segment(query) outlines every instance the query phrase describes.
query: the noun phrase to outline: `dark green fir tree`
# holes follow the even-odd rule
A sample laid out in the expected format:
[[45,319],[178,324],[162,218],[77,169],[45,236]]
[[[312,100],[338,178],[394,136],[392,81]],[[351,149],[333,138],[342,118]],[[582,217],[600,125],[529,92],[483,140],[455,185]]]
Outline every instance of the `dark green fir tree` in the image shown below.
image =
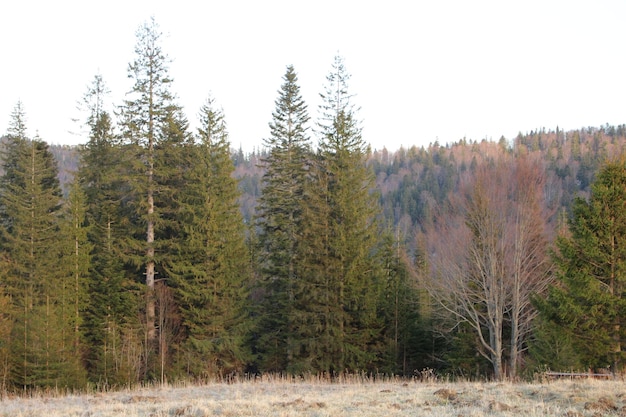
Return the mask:
[[184,241],[180,243],[180,251],[171,271],[175,293],[184,329],[184,339],[178,356],[179,368],[193,378],[203,378],[226,375],[235,372],[241,372],[250,359],[247,337],[249,332],[247,307],[249,290],[250,265],[245,239],[245,228],[238,204],[239,192],[237,182],[232,176],[234,170],[224,116],[221,110],[216,109],[213,100],[209,99],[200,112],[200,126],[197,136],[197,143],[193,149],[193,164],[186,174],[187,187],[180,197],[180,209],[178,215],[182,222]]
[[137,371],[132,355],[127,355],[122,346],[138,348],[131,341],[142,340],[137,334],[141,324],[137,321],[138,288],[132,278],[127,275],[124,261],[127,257],[124,243],[128,219],[123,216],[122,209],[127,203],[130,189],[127,174],[129,163],[119,138],[114,134],[111,118],[105,107],[105,101],[108,91],[101,75],[96,75],[80,103],[80,108],[87,116],[84,122],[88,137],[87,143],[80,148],[80,165],[76,178],[84,195],[86,208],[85,219],[88,242],[91,246],[90,265],[87,282],[88,301],[83,314],[83,324],[86,347],[83,354],[90,381],[105,386],[133,382]]
[[383,330],[381,334],[381,343],[384,348],[384,352],[380,359],[379,369],[389,374],[411,375],[420,365],[418,358],[425,353],[424,334],[419,315],[419,294],[416,284],[416,276],[404,243],[399,232],[386,231],[382,236],[381,246],[377,252],[377,257],[379,261],[380,275],[383,283],[379,305],[379,315],[383,321]]
[[304,193],[310,162],[310,140],[307,132],[309,119],[307,107],[301,95],[296,72],[292,66],[288,66],[284,76],[270,124],[270,137],[264,142],[268,149],[268,156],[261,161],[265,169],[262,192],[257,209],[258,240],[259,246],[257,255],[260,268],[260,289],[263,297],[260,308],[257,346],[260,354],[260,365],[263,370],[296,372],[306,370],[307,364],[306,339],[301,327],[306,326],[302,302],[302,256],[301,251]]
[[626,314],[626,212],[624,208],[626,201],[626,165],[623,160],[606,164],[599,172],[591,188],[591,195],[588,200],[579,198],[574,201],[570,226],[571,235],[560,236],[557,241],[558,250],[555,259],[557,267],[557,283],[552,287],[547,299],[538,302],[545,319],[559,326],[565,334],[564,340],[571,340],[582,364],[586,367],[609,367],[616,373],[622,368],[623,355],[623,344],[626,339],[626,329],[624,321]]
[[375,272],[373,255],[377,246],[378,229],[376,219],[380,212],[377,196],[373,192],[374,184],[372,172],[365,165],[368,148],[361,135],[361,129],[348,89],[349,77],[341,57],[336,57],[328,77],[318,120],[319,150],[315,165],[311,168],[312,179],[305,192],[307,209],[304,230],[306,276],[304,280],[309,287],[307,304],[316,312],[312,325],[318,335],[310,344],[315,369],[319,371],[338,372],[373,369],[380,353],[379,339],[381,326],[376,307],[381,287],[380,278]]
[[0,181],[0,220],[2,233],[0,243],[8,262],[4,279],[6,289],[12,300],[14,313],[11,352],[12,365],[11,378],[13,386],[24,388],[66,386],[76,386],[76,380],[72,377],[78,357],[70,358],[66,351],[72,347],[74,324],[65,322],[64,312],[68,309],[69,300],[64,297],[64,279],[60,261],[58,238],[61,222],[62,193],[57,176],[58,170],[55,160],[46,143],[39,138],[29,139],[26,132],[25,113],[19,102],[12,115],[7,144],[2,156],[4,174]]

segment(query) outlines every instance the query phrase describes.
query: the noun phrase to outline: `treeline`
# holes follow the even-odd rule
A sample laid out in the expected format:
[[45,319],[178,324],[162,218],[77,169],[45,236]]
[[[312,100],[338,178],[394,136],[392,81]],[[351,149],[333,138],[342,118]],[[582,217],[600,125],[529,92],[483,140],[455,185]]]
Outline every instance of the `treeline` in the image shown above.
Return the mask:
[[[606,160],[623,154],[626,149],[626,125],[612,126],[607,125],[599,127],[587,127],[569,131],[541,129],[522,134],[512,139],[501,138],[498,142],[484,139],[479,141],[463,139],[451,144],[441,145],[435,142],[425,147],[413,147],[390,151],[386,149],[369,151],[365,162],[373,172],[385,221],[400,228],[408,243],[414,247],[415,234],[432,222],[436,207],[445,202],[450,193],[457,191],[462,176],[474,173],[479,165],[493,162],[503,154],[519,155],[525,153],[539,160],[546,172],[546,204],[552,208],[550,222],[565,221],[570,213],[573,200],[580,196],[588,197],[591,185],[598,170]],[[260,161],[268,152],[263,148],[246,154],[241,150],[234,151],[235,175],[240,184],[242,213],[247,221],[254,217],[256,201],[261,193],[264,168]]]
[[[153,20],[138,29],[135,59],[128,74],[134,86],[112,116],[105,108],[107,88],[101,76],[96,76],[82,100],[88,141],[81,149],[72,182],[63,184],[52,150],[41,138],[28,136],[25,110],[20,102],[13,111],[3,150],[0,195],[2,298],[0,370],[4,389],[28,389],[40,387],[122,386],[146,381],[197,380],[246,372],[324,373],[328,375],[364,371],[396,373],[416,368],[410,338],[416,336],[416,307],[407,259],[393,234],[382,229],[373,178],[365,163],[368,154],[348,89],[348,74],[340,57],[335,58],[324,91],[324,104],[317,124],[319,147],[312,149],[307,106],[301,98],[294,68],[288,67],[276,102],[265,156],[258,161],[264,166],[259,200],[254,202],[256,214],[246,222],[241,215],[239,190],[224,115],[210,97],[199,112],[200,128],[192,133],[182,108],[176,102],[166,54],[161,50],[159,28]],[[55,148],[58,159],[64,159],[64,149]]]
[[106,85],[97,75],[82,100],[88,141],[76,151],[66,147],[49,147],[41,138],[28,136],[23,104],[17,103],[4,141],[0,187],[0,372],[3,390],[95,385],[103,388],[147,382],[224,378],[234,374],[266,372],[336,376],[347,371],[410,375],[433,370],[468,376],[514,377],[541,368],[568,369],[609,366],[619,369],[622,334],[622,249],[624,163],[605,164],[608,157],[622,154],[626,141],[623,127],[521,134],[511,142],[467,141],[424,148],[372,151],[362,139],[360,122],[348,88],[349,75],[340,56],[334,60],[322,93],[321,117],[311,123],[308,107],[301,96],[294,67],[286,67],[262,150],[248,155],[231,151],[224,115],[211,97],[199,111],[200,126],[194,133],[176,100],[155,21],[141,25],[129,74],[135,85],[113,115],[105,109]]
[[[606,368],[618,370],[621,353],[609,355],[581,347],[580,334],[574,329],[560,331],[545,317],[540,319],[537,305],[548,306],[539,300],[547,296],[563,272],[555,269],[559,265],[558,245],[574,226],[574,208],[592,197],[592,186],[599,171],[610,161],[616,161],[624,152],[626,144],[626,126],[605,126],[597,128],[589,127],[570,131],[542,129],[519,135],[511,141],[501,138],[498,142],[465,140],[444,146],[434,143],[425,148],[414,147],[391,152],[385,150],[369,152],[366,163],[375,175],[384,225],[393,225],[396,236],[408,255],[419,296],[419,321],[427,333],[419,336],[422,342],[418,355],[429,360],[421,363],[439,369],[474,377],[498,374],[513,376],[520,372],[533,373],[537,368],[566,369]],[[459,291],[477,286],[477,279],[485,292],[497,283],[501,288],[499,323],[489,322],[495,311],[470,311],[476,320],[470,325],[468,311],[461,315],[458,310],[448,311],[451,306],[460,307],[451,299],[441,299],[441,295],[451,295],[452,282],[444,280],[442,268],[448,270],[449,278],[461,278],[468,269],[467,258],[471,241],[455,232],[467,233],[468,207],[480,197],[496,205],[483,207],[484,215],[497,212],[508,214],[492,225],[496,231],[488,240],[499,243],[500,248],[494,248],[492,283],[485,281],[485,270],[476,276],[465,275],[466,281],[457,282]],[[252,201],[259,192],[263,169],[249,162],[263,157],[263,152],[255,152],[244,159],[239,151],[235,156],[244,201]],[[523,261],[525,267],[534,272],[508,272],[510,280],[502,279],[508,266]],[[484,293],[470,305],[485,306],[493,295]],[[490,188],[492,194],[468,192],[479,185]],[[246,217],[254,217],[253,205],[247,204],[242,209]],[[490,330],[501,347],[491,347],[487,335]],[[475,243],[488,238],[476,229]],[[571,323],[585,322],[586,317],[571,317]],[[611,346],[619,353],[616,343],[605,340],[604,347]],[[523,235],[521,227],[528,229],[532,225],[534,232]],[[524,288],[528,293],[515,295],[515,288]],[[533,206],[521,211],[521,203]],[[493,370],[494,361],[499,363],[497,372]],[[492,178],[499,178],[502,183],[494,184]],[[529,242],[523,249],[518,242]],[[434,284],[442,285],[439,294]],[[429,345],[435,347],[430,351],[423,347]],[[512,251],[517,238],[517,252]],[[474,253],[474,264],[479,264]],[[557,317],[553,311],[552,323]]]

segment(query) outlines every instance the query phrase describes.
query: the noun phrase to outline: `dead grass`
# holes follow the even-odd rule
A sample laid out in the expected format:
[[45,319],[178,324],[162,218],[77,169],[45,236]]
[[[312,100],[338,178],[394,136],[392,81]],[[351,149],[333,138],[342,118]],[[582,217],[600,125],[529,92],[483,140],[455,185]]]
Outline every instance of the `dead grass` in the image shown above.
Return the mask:
[[459,383],[384,381],[361,380],[332,383],[321,381],[289,381],[278,379],[239,382],[232,384],[216,383],[198,386],[142,389],[86,395],[42,396],[4,398],[0,403],[0,416],[38,417],[77,416],[83,417],[140,416],[162,417],[257,416],[287,417],[292,416],[356,416],[360,417],[387,416],[427,416],[450,417],[507,416],[552,416],[577,417],[626,416],[626,385],[621,381],[576,380],[528,384],[463,382]]

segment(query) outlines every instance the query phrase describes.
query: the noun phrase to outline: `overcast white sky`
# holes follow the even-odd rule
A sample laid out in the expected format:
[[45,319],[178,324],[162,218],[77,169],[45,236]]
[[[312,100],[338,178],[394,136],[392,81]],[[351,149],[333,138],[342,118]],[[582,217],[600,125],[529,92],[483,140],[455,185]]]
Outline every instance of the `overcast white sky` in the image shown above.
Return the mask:
[[25,107],[30,135],[37,133],[49,143],[78,144],[87,139],[68,133],[78,129],[71,119],[77,117],[76,104],[97,72],[102,74],[111,91],[110,106],[119,104],[132,83],[127,76],[139,26],[153,15],[166,35],[163,48],[173,61],[169,70],[174,79],[173,88],[193,126],[199,109],[210,92],[225,111],[233,146],[251,150],[269,135],[268,124],[287,64],[293,64],[312,118],[316,117],[320,94],[334,57],[339,52],[352,76],[350,85],[363,125],[364,138],[376,149],[427,145],[437,139],[443,144],[461,139],[512,139],[517,133],[542,128],[574,128],[626,123],[626,33],[624,29],[626,1],[477,0],[425,1],[272,0],[82,1],[19,0],[0,3],[0,133],[6,132],[10,114],[19,99]]

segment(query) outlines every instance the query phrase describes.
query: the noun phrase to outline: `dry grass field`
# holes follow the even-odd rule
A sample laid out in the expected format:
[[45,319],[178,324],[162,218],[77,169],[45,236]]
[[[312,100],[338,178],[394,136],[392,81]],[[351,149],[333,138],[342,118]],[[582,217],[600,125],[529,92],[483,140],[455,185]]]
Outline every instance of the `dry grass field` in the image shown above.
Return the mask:
[[536,383],[484,383],[462,382],[455,383],[390,381],[378,382],[361,380],[336,383],[275,380],[247,381],[230,384],[217,383],[199,386],[156,388],[78,395],[39,395],[26,398],[5,396],[0,403],[0,416],[89,417],[132,416],[177,417],[240,416],[274,416],[278,417],[297,416],[356,416],[360,417],[397,416],[477,417],[482,416],[552,416],[575,417],[626,416],[626,384],[622,381],[602,381],[586,379]]

